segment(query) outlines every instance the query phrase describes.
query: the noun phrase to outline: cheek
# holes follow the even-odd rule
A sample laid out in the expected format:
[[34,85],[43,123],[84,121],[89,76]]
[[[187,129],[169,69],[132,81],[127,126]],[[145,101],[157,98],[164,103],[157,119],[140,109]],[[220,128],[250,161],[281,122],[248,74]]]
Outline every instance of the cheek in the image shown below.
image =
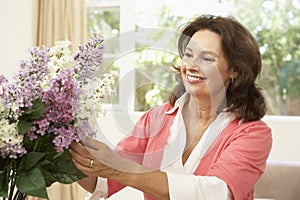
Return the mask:
[[226,91],[226,84],[225,84],[227,80],[229,75],[227,70],[225,68],[221,68],[216,66],[206,66],[201,70],[203,73],[208,79],[207,85],[209,89],[212,92],[219,90],[223,87]]
[[206,65],[208,66],[203,66],[200,71],[210,80],[216,80],[217,82],[221,82],[225,83],[229,76],[229,73],[226,66]]
[[186,69],[186,67],[187,63],[183,60],[182,60],[180,64],[180,72],[184,72],[182,71]]
[[184,79],[186,74],[187,68],[186,63],[182,62],[180,66],[180,71],[182,79]]
[[213,79],[215,79],[215,77],[220,77],[221,74],[217,66],[213,65],[208,65],[200,67],[201,74],[202,72],[205,76],[207,78],[210,80]]

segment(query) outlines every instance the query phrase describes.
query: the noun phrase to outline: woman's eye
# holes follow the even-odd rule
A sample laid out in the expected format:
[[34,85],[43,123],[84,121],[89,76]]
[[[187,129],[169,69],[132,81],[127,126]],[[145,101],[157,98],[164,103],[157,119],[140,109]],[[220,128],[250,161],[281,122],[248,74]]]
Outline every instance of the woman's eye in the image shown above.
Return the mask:
[[207,56],[203,56],[201,60],[203,61],[201,62],[207,63],[211,63],[215,62],[215,59],[213,57],[209,56],[205,55]]
[[187,52],[185,54],[184,52],[184,57],[189,58],[193,57],[192,56],[192,54]]

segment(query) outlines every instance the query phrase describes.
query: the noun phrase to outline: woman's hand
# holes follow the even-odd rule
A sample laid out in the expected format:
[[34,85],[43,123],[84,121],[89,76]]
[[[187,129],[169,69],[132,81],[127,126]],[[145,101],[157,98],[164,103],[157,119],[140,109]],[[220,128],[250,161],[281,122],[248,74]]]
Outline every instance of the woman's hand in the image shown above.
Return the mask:
[[114,151],[105,144],[101,142],[87,137],[83,144],[74,142],[71,144],[70,153],[72,155],[74,164],[77,168],[85,174],[89,176],[98,176],[108,178],[118,171],[118,170],[113,169],[122,163],[123,159]]
[[87,181],[83,184],[87,190],[93,192],[96,184],[93,182],[90,187],[86,187],[88,185],[88,181],[97,176],[114,180],[124,185],[130,186],[137,189],[147,193],[159,199],[169,199],[169,193],[168,188],[167,177],[165,173],[157,170],[152,170],[129,160],[124,159],[119,156],[116,151],[115,151],[110,148],[104,143],[87,137],[83,144],[77,143],[72,143],[70,150],[75,166],[85,174],[89,176]]

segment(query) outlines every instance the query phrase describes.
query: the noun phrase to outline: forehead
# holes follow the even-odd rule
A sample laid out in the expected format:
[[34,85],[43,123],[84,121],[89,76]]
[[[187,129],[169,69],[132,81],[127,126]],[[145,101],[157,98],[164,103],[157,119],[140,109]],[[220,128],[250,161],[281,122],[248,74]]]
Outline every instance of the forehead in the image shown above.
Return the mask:
[[222,46],[222,41],[221,37],[217,34],[209,30],[199,30],[192,36],[187,46],[193,49],[193,51],[210,51],[220,56],[223,55]]

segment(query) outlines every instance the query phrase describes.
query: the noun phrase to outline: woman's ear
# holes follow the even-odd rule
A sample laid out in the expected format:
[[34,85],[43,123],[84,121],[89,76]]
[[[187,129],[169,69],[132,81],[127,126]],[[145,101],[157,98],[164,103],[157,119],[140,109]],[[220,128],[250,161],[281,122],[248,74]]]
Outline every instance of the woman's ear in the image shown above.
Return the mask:
[[238,75],[238,72],[233,68],[231,68],[231,72],[230,76],[232,79],[236,79]]
[[233,84],[238,75],[237,71],[233,68],[231,68],[230,71],[231,71],[230,74],[230,83]]

